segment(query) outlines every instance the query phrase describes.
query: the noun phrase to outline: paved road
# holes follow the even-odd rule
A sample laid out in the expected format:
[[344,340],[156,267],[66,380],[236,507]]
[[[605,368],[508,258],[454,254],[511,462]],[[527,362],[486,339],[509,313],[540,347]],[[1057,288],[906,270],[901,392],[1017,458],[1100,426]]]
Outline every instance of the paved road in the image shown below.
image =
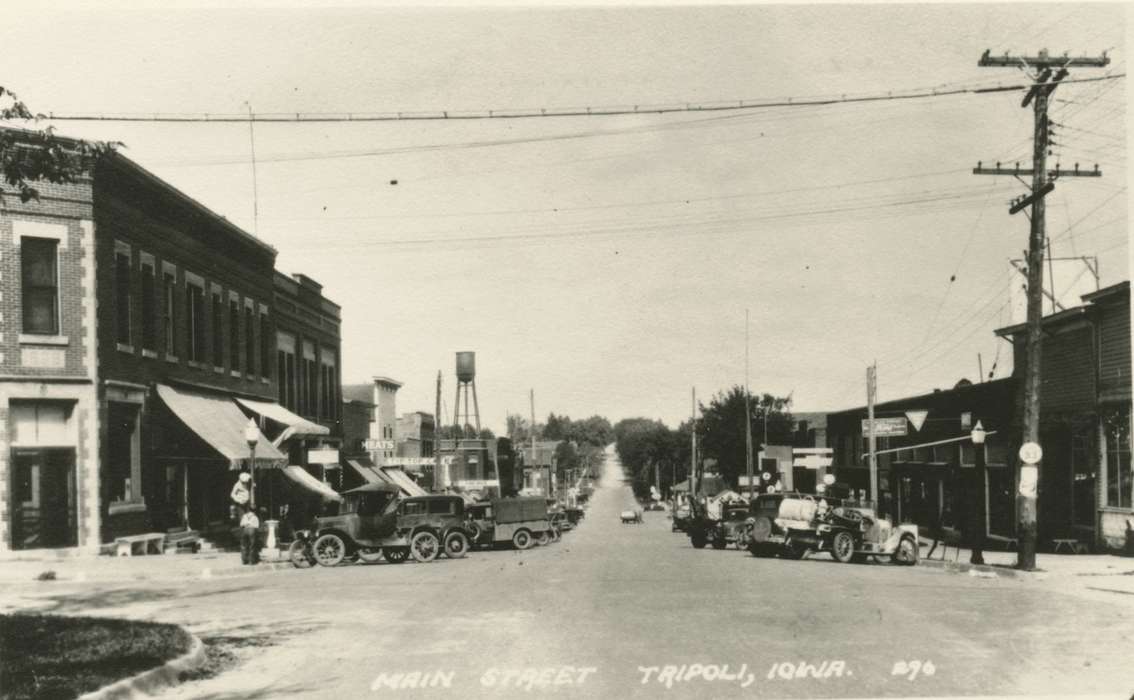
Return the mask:
[[1134,609],[1125,597],[1090,599],[1008,579],[979,579],[922,567],[835,564],[826,555],[803,561],[761,560],[736,551],[693,550],[684,536],[671,533],[664,513],[647,513],[644,525],[619,525],[618,512],[632,502],[613,460],[582,526],[557,545],[523,552],[477,552],[462,560],[420,564],[343,566],[335,569],[291,570],[205,581],[23,585],[0,592],[0,607],[130,616],[183,623],[198,634],[234,651],[241,663],[230,671],[169,690],[167,696],[201,698],[394,696],[459,698],[470,697],[843,697],[1040,694],[1059,696],[1109,692],[1127,698],[1134,689]]

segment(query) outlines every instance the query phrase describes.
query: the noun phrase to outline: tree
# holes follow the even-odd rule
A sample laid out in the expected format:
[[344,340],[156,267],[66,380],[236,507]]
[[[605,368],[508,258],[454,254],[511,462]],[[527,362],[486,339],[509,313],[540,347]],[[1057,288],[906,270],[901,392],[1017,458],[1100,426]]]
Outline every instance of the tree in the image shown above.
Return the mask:
[[[32,183],[39,181],[62,184],[75,182],[83,173],[91,170],[100,158],[113,151],[117,143],[88,142],[75,139],[56,137],[52,127],[38,130],[0,128],[0,169],[5,183],[18,191],[22,202],[39,199],[39,191]],[[11,91],[0,85],[0,122],[23,121],[39,121],[45,118],[43,114],[35,114]]]
[[700,432],[705,457],[716,459],[718,471],[732,487],[737,487],[738,476],[746,473],[746,452],[745,425],[751,432],[753,459],[765,440],[764,426],[766,418],[767,430],[767,444],[791,444],[794,425],[794,421],[789,411],[790,398],[780,398],[767,394],[757,397],[749,396],[751,413],[745,421],[745,396],[743,387],[735,386],[727,392],[718,392],[707,406],[701,405]]

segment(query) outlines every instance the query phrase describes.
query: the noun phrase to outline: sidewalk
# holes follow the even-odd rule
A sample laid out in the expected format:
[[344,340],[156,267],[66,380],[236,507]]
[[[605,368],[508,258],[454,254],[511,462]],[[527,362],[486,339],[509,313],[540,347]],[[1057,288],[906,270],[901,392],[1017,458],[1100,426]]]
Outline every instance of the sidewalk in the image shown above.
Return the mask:
[[7,552],[0,560],[0,582],[31,582],[53,574],[53,580],[78,582],[87,581],[187,580],[246,575],[293,568],[286,558],[286,552],[279,552],[279,556],[263,557],[260,564],[253,566],[241,565],[239,552],[217,552],[205,554],[161,554],[127,557],[72,553],[62,557],[48,549],[31,552]]
[[928,558],[929,546],[923,540],[919,565],[977,577],[1014,578],[1029,581],[1048,581],[1062,585],[1071,585],[1094,590],[1134,595],[1134,559],[1110,554],[1060,554],[1036,553],[1036,570],[1029,572],[1016,569],[1017,555],[1015,551],[984,550],[983,555],[984,565],[969,564],[971,551],[965,547],[958,548],[951,545],[946,548],[939,544],[932,559]]

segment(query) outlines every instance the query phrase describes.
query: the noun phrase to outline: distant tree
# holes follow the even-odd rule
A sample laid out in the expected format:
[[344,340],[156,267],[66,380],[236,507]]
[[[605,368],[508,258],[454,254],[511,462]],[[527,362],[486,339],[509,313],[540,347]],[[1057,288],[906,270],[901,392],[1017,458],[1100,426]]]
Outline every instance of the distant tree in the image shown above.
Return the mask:
[[[39,200],[39,192],[33,183],[43,181],[58,184],[75,182],[83,173],[91,170],[99,158],[112,151],[120,144],[83,141],[56,137],[52,127],[42,129],[0,129],[0,171],[6,184],[18,191],[21,201]],[[0,123],[21,122],[37,122],[45,118],[43,114],[35,114],[11,91],[0,85]]]
[[478,436],[479,439],[488,440],[494,439],[496,437],[494,433],[491,429],[487,428],[482,428],[479,433]]
[[569,417],[565,416],[557,416],[553,413],[549,413],[542,435],[544,440],[563,440],[568,438],[571,422]]

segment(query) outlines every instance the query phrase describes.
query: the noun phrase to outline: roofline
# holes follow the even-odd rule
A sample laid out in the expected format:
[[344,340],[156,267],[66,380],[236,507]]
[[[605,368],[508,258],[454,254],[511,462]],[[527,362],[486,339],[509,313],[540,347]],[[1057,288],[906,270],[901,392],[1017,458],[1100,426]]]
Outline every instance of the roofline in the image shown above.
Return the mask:
[[1129,280],[1125,280],[1081,296],[1081,298],[1084,302],[1093,303],[1102,298],[1129,291]]
[[274,247],[236,225],[225,217],[217,213],[131,159],[116,151],[112,151],[106,162],[113,165],[122,164],[153,184],[190,206],[213,218],[219,224],[247,242],[271,253],[274,257],[278,255],[278,250]]
[[[1060,324],[1085,315],[1088,309],[1087,305],[1081,305],[1060,311],[1056,313],[1043,317],[1041,321],[1041,326],[1055,325]],[[1027,323],[1026,322],[995,330],[994,334],[1001,337],[1005,337],[1023,332],[1027,329]]]
[[[884,407],[888,407],[894,404],[934,397],[947,392],[968,389],[1002,383],[1006,383],[1015,381],[1014,377],[1009,376],[984,382],[976,383],[961,387],[953,387],[949,389],[944,389],[907,397],[903,397],[880,403],[876,403],[874,407],[876,411],[880,408]],[[834,415],[855,413],[868,410],[868,406],[861,406],[832,412],[827,414],[829,416]]]
[[388,377],[380,376],[373,376],[372,378],[373,382],[378,383],[394,386],[397,388],[401,388],[403,385],[403,383]]

